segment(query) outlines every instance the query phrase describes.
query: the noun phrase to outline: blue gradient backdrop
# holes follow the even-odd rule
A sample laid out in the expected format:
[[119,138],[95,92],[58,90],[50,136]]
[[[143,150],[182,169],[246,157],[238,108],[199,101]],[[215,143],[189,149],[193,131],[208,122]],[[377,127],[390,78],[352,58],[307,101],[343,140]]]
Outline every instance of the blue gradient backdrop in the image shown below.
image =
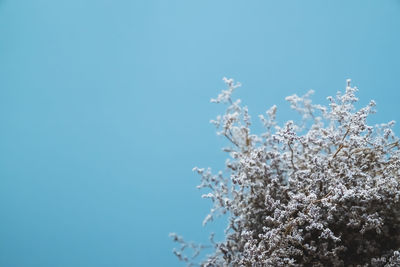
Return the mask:
[[378,112],[373,118],[373,123],[399,119],[400,50],[400,2],[396,0],[378,1],[364,0],[316,1],[306,0],[256,0],[252,1],[224,0],[169,1],[79,0],[60,1],[48,0],[0,0],[0,266],[8,267],[127,266],[182,266],[171,253],[174,246],[168,236],[168,232],[177,232],[190,240],[205,241],[209,231],[219,231],[224,221],[202,228],[201,223],[209,208],[209,204],[196,189],[199,179],[191,170],[195,166],[223,169],[225,155],[219,150],[226,142],[217,136],[208,121],[224,109],[208,102],[224,87],[222,76],[233,77],[244,84],[236,93],[249,107],[253,118],[273,104],[278,104],[279,121],[295,116],[284,102],[284,97],[294,93],[301,94],[312,88],[316,91],[315,100],[326,104],[325,97],[345,88],[345,78],[353,78],[353,84],[359,87],[360,104],[366,104],[371,99],[376,99]]

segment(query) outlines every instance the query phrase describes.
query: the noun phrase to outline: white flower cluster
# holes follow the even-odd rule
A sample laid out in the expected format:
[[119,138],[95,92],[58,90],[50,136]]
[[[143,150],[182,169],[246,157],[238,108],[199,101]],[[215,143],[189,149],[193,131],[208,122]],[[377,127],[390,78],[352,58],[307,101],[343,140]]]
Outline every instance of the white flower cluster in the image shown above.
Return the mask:
[[[240,86],[231,79],[223,79],[228,87],[213,102],[228,104],[226,113],[211,121],[217,128],[218,134],[224,136],[233,144],[224,150],[231,155],[226,162],[227,176],[220,172],[214,176],[209,169],[194,168],[203,177],[199,187],[210,191],[202,197],[212,199],[213,207],[203,224],[222,214],[228,214],[229,220],[223,242],[212,242],[214,251],[199,265],[207,266],[400,266],[400,144],[392,129],[394,122],[378,125],[374,127],[367,125],[366,118],[373,112],[374,102],[359,110],[355,110],[354,104],[358,99],[354,96],[357,89],[351,86],[348,79],[345,94],[338,93],[336,97],[327,97],[330,103],[328,107],[313,104],[309,98],[312,91],[301,97],[294,95],[286,98],[292,108],[302,115],[302,121],[298,124],[290,120],[280,128],[275,121],[276,110],[275,106],[259,117],[266,130],[261,135],[250,134],[251,123],[247,108],[231,98],[234,89]],[[181,250],[174,253],[189,263],[191,259],[180,256],[187,245],[180,237],[173,235],[176,241],[182,244]],[[196,251],[202,247],[191,245]]]

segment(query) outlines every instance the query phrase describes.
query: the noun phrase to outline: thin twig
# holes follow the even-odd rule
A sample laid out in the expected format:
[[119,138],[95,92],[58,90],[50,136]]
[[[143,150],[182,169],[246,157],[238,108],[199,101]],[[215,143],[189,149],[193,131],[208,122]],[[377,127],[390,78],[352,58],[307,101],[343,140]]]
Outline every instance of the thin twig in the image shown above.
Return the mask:
[[293,159],[294,159],[294,152],[291,146],[291,144],[292,143],[288,142],[288,146],[291,152],[291,159],[290,159],[292,167],[294,171],[296,170]]
[[350,130],[349,128],[348,128],[345,134],[342,139],[342,143],[344,140],[347,136]]
[[224,136],[232,143],[236,146],[239,147],[239,146],[228,134],[224,133]]
[[[346,146],[342,144],[344,143],[341,144],[340,143],[339,147],[335,153],[332,158],[335,158],[340,151]],[[348,134],[350,129],[348,128],[346,132],[341,141],[342,142],[344,141]]]
[[335,158],[337,155],[341,150],[344,146],[343,144],[340,144],[339,148],[337,150],[333,156],[332,158]]
[[386,145],[386,146],[390,147],[388,148],[389,150],[399,145],[399,141],[395,141],[397,142],[394,142],[390,144]]

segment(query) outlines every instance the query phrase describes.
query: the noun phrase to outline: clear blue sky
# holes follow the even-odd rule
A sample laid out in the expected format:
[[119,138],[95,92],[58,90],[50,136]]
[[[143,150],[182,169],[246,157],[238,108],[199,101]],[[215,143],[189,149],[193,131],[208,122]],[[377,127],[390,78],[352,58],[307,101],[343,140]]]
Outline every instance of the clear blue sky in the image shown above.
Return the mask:
[[168,232],[177,232],[190,240],[205,241],[208,232],[221,226],[202,227],[201,223],[210,206],[195,187],[200,179],[190,170],[195,166],[224,169],[224,155],[219,148],[225,144],[208,122],[223,110],[209,102],[223,87],[222,76],[233,77],[244,85],[236,94],[249,106],[256,125],[256,115],[263,112],[273,104],[277,104],[281,120],[293,117],[283,99],[288,95],[314,89],[316,100],[326,104],[325,97],[343,89],[347,77],[360,89],[359,95],[362,105],[375,98],[378,111],[373,120],[377,122],[399,120],[400,70],[400,0],[342,0],[328,1],[292,0],[217,0],[178,1],[78,0],[61,1],[47,0],[0,0],[0,266],[14,267],[181,266],[171,252],[174,245],[168,237]]

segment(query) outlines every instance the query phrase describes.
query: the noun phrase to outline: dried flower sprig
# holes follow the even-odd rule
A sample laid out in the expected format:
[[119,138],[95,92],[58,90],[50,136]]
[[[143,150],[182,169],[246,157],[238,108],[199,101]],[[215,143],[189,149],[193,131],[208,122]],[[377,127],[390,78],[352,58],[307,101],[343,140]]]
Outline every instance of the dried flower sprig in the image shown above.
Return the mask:
[[[210,213],[203,222],[205,224],[220,214],[228,214],[229,218],[224,240],[220,242],[211,241],[215,252],[198,264],[207,266],[400,266],[400,160],[399,141],[393,130],[394,121],[372,127],[367,124],[366,118],[374,112],[375,102],[371,101],[366,107],[356,110],[353,104],[359,100],[355,96],[357,89],[347,81],[345,94],[338,93],[336,98],[328,97],[329,106],[315,105],[310,99],[312,91],[301,97],[294,95],[286,98],[292,108],[303,116],[299,124],[289,121],[279,128],[275,120],[277,109],[275,105],[259,118],[267,131],[259,135],[251,134],[251,123],[247,108],[242,106],[240,100],[232,100],[232,94],[240,85],[233,80],[224,78],[228,88],[211,101],[228,105],[226,113],[211,121],[216,126],[218,134],[226,137],[233,145],[224,149],[229,155],[226,165],[228,170],[225,175],[221,172],[214,176],[210,169],[193,168],[203,178],[199,188],[207,188],[210,192],[202,196],[211,199],[213,206]],[[188,246],[194,249],[196,257],[203,246],[185,243],[180,237],[173,235],[175,241],[181,243],[183,249],[174,252],[181,260],[195,264],[181,252]]]

